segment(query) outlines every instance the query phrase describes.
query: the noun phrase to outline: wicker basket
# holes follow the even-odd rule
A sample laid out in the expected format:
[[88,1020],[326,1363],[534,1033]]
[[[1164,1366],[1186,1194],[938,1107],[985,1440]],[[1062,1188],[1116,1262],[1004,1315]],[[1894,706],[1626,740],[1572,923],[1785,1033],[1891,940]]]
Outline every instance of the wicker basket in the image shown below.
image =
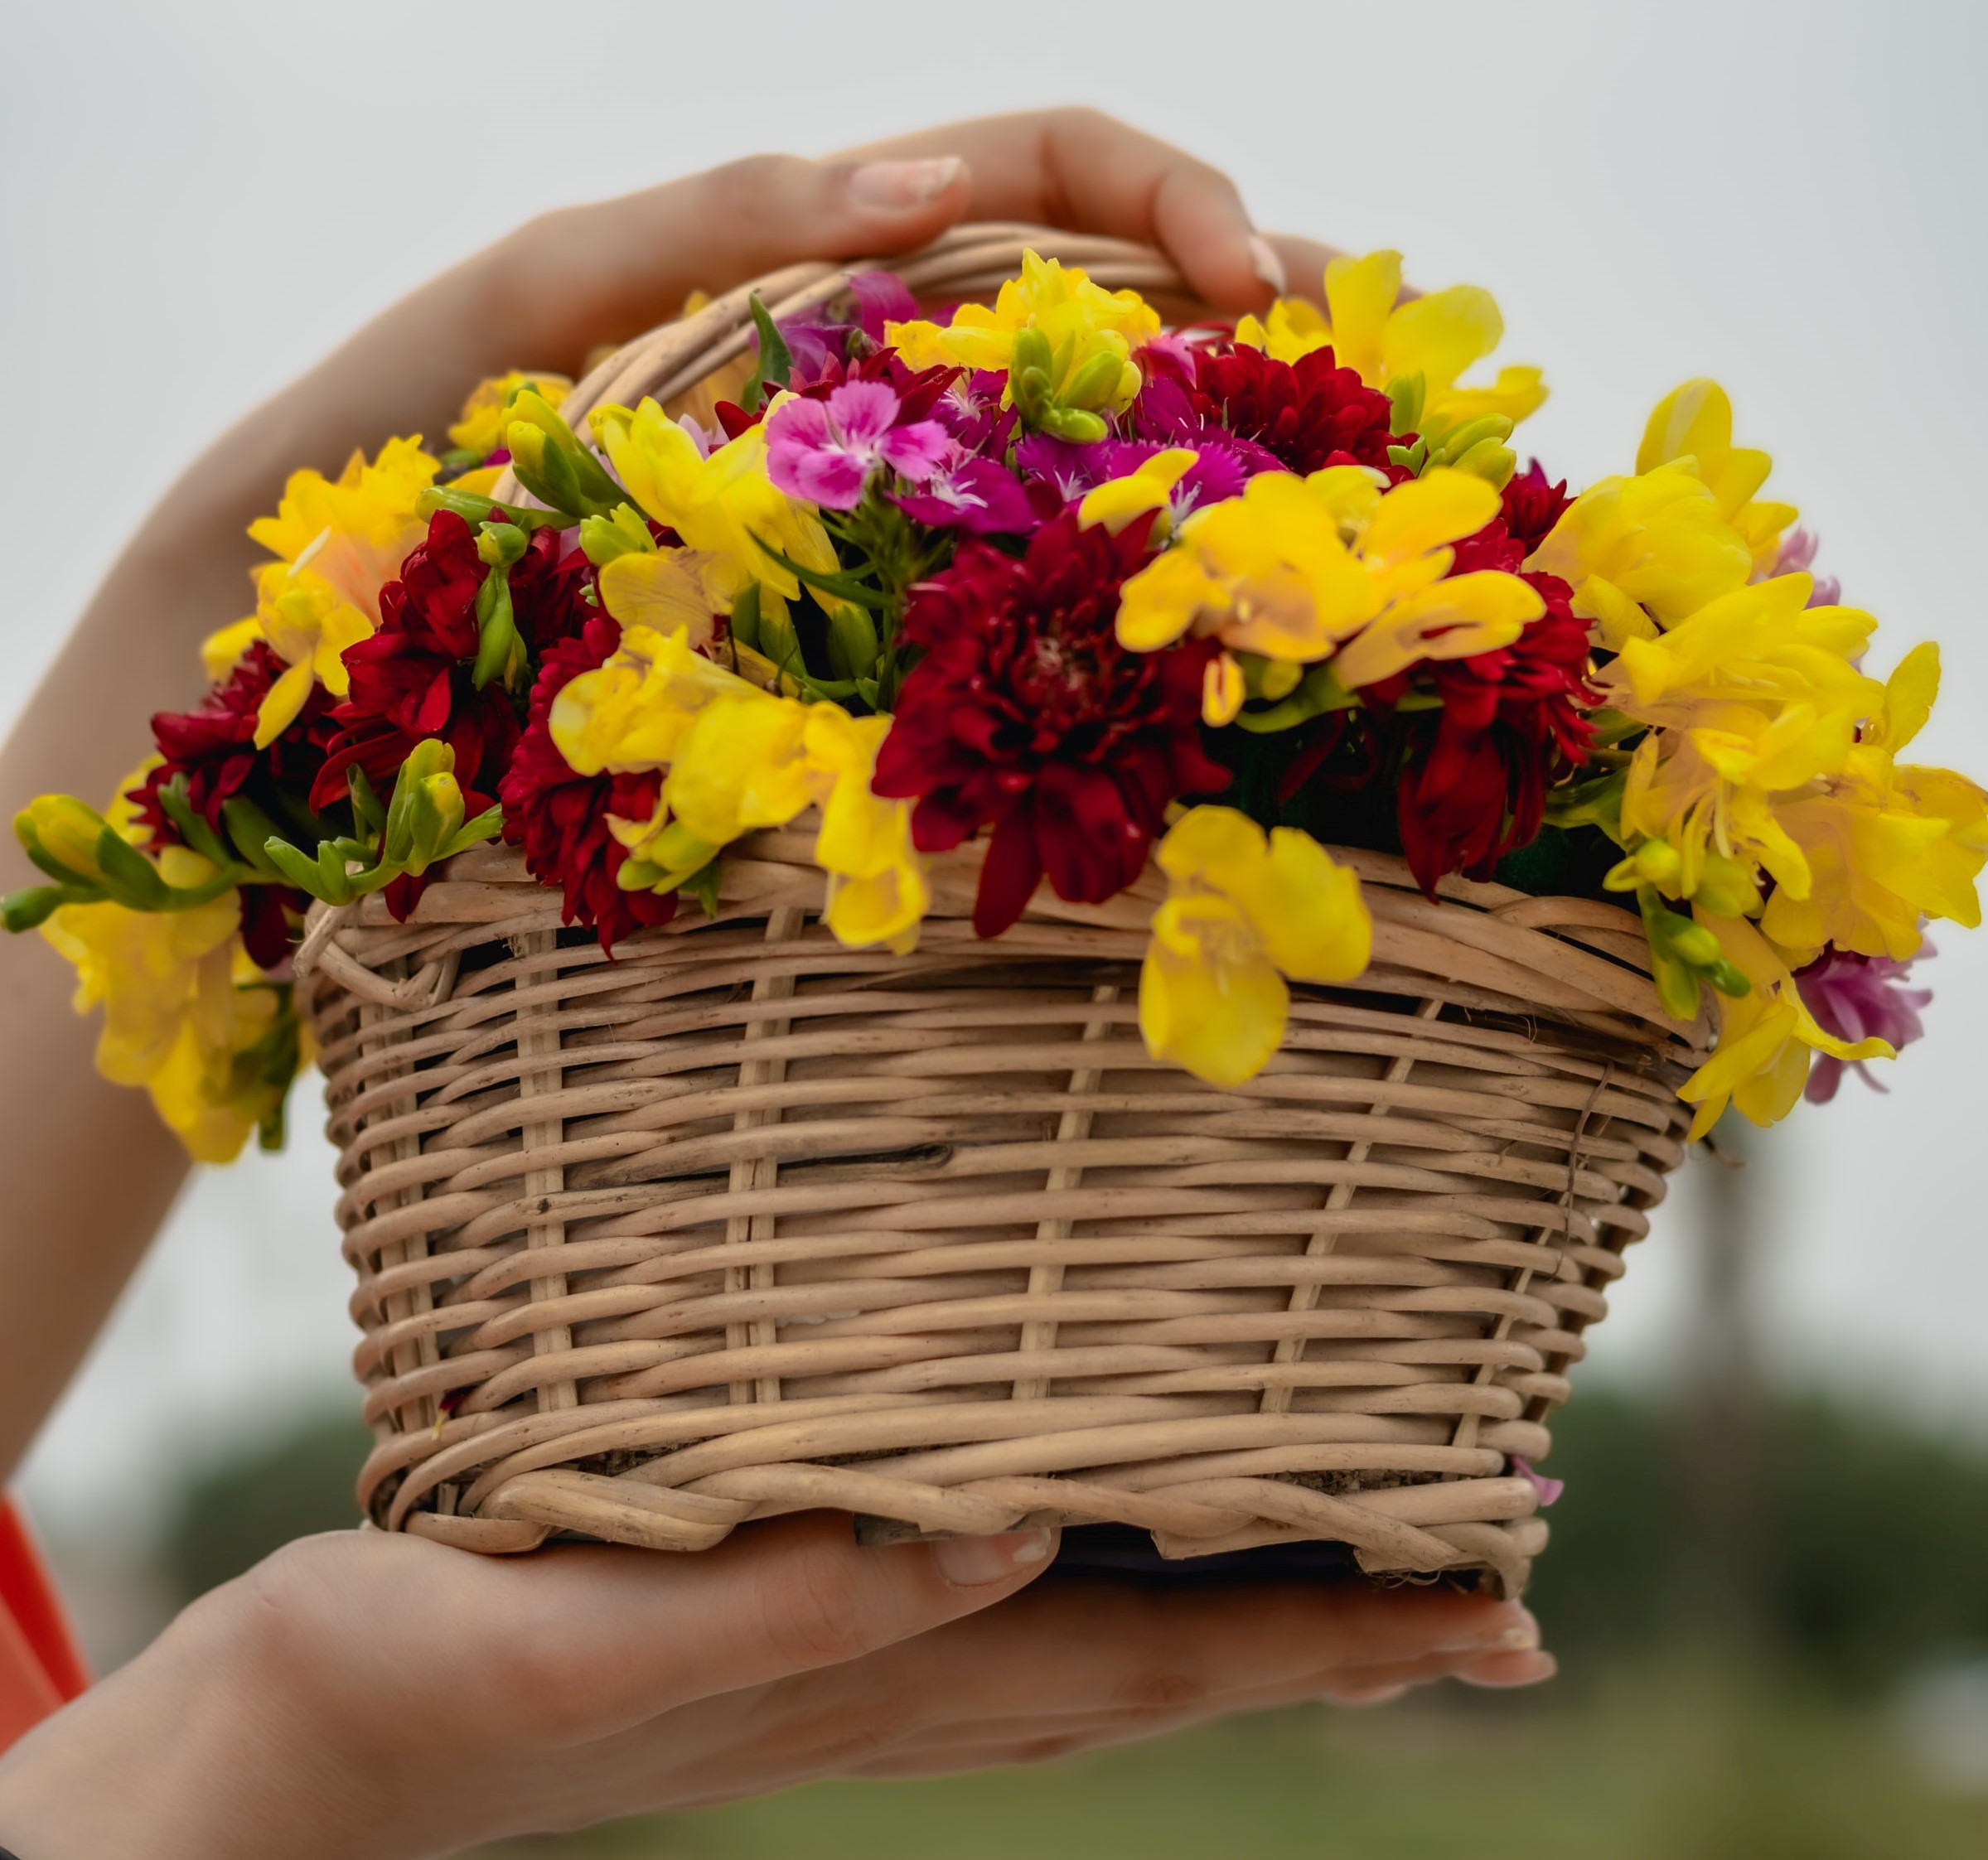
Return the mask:
[[[718,918],[694,910],[604,954],[505,849],[461,856],[399,925],[376,898],[315,918],[297,964],[326,1075],[373,1451],[360,1495],[375,1523],[481,1551],[525,1551],[558,1531],[671,1550],[708,1548],[744,1520],[823,1506],[857,1513],[868,1534],[997,1532],[1029,1521],[1135,1526],[1168,1558],[1318,1539],[1347,1546],[1366,1572],[1466,1572],[1516,1594],[1547,1534],[1514,1457],[1541,1457],[1568,1366],[1682,1152],[1686,1114],[1673,1094],[1705,1041],[1661,1012],[1637,919],[1608,905],[1451,880],[1431,904],[1395,858],[1352,850],[1376,920],[1373,966],[1352,989],[1296,988],[1284,1048],[1255,1080],[1222,1091],[1148,1057],[1136,1027],[1137,971],[1159,886],[1154,874],[1104,907],[1068,906],[1044,891],[1013,931],[988,942],[970,930],[977,848],[934,861],[935,903],[915,955],[844,949],[816,920],[823,890],[805,824],[750,839],[725,862]],[[1149,250],[1029,229],[974,228],[897,267],[921,297],[979,294],[1013,272],[1024,240],[1179,306],[1178,278]],[[574,405],[680,394],[750,340],[743,291],[621,350],[579,385]],[[810,265],[760,283],[777,316],[830,297],[845,274]]]

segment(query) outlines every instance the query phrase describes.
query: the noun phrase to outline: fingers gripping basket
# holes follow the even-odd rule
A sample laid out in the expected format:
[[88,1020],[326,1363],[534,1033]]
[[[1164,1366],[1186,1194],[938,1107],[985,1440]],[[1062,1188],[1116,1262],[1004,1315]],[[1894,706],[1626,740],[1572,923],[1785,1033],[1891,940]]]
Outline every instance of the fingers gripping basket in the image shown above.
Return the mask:
[[[1635,917],[1607,905],[1451,880],[1431,904],[1393,858],[1350,851],[1376,917],[1373,965],[1352,989],[1296,988],[1284,1050],[1246,1086],[1220,1090],[1148,1056],[1137,1029],[1138,970],[1159,887],[1152,875],[1104,907],[1068,906],[1047,892],[997,941],[972,934],[975,848],[934,862],[935,903],[914,955],[845,949],[816,919],[823,897],[805,824],[750,839],[726,860],[716,920],[694,909],[604,954],[506,850],[458,858],[400,925],[376,897],[316,917],[298,963],[322,1051],[371,1427],[361,1500],[377,1524],[486,1551],[527,1550],[558,1531],[671,1550],[709,1548],[745,1520],[824,1506],[856,1513],[871,1531],[991,1533],[1028,1522],[1134,1525],[1172,1558],[1306,1539],[1343,1542],[1368,1572],[1473,1571],[1516,1593],[1547,1534],[1516,1458],[1543,1456],[1568,1368],[1682,1150],[1686,1114],[1674,1094],[1703,1039],[1662,1016]],[[1164,300],[1178,281],[1143,249],[1001,228],[970,229],[898,268],[921,297],[989,291],[1032,244]],[[568,408],[682,394],[751,339],[743,291],[622,350],[581,384]],[[846,275],[810,265],[760,283],[776,317],[825,300]]]

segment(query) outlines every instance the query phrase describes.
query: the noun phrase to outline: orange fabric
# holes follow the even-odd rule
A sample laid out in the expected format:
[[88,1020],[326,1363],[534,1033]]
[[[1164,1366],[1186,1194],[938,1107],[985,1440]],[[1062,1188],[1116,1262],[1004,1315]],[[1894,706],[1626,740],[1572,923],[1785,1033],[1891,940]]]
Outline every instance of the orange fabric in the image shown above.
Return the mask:
[[54,1587],[13,1502],[0,1494],[0,1751],[88,1687],[89,1673]]

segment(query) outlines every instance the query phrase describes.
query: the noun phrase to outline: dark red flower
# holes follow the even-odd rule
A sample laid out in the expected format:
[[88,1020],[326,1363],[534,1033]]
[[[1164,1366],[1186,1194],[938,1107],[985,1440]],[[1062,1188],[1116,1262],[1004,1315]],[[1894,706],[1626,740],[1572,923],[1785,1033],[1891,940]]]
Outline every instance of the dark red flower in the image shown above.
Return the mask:
[[1573,500],[1567,494],[1566,481],[1550,485],[1544,471],[1536,459],[1525,474],[1515,476],[1507,484],[1502,495],[1502,523],[1509,539],[1521,546],[1520,560],[1532,553],[1556,524]]
[[[333,714],[342,729],[312,789],[312,804],[321,810],[345,798],[347,767],[356,764],[384,796],[412,748],[423,739],[439,737],[455,750],[457,775],[472,814],[490,804],[520,732],[515,702],[498,682],[476,688],[471,674],[480,639],[476,601],[487,571],[467,522],[447,510],[432,518],[427,539],[406,558],[400,579],[382,588],[380,630],[345,652],[350,694]],[[534,655],[578,630],[593,610],[586,597],[591,566],[578,551],[564,552],[558,531],[538,530],[510,575],[514,616],[520,635]]]
[[[1432,681],[1442,708],[1398,715],[1402,750],[1396,817],[1405,858],[1420,885],[1432,897],[1439,877],[1458,870],[1474,878],[1491,878],[1499,859],[1537,836],[1548,786],[1586,760],[1593,728],[1584,712],[1599,701],[1585,679],[1589,647],[1585,625],[1570,611],[1571,590],[1557,577],[1536,572],[1523,577],[1541,594],[1547,609],[1508,646],[1468,658],[1424,663],[1364,694],[1384,712],[1415,677]],[[1503,535],[1503,522],[1496,520],[1483,533],[1458,545],[1457,569],[1507,566],[1507,558],[1529,546]]]
[[1260,466],[1273,464],[1304,475],[1327,466],[1357,463],[1377,468],[1397,480],[1410,475],[1388,461],[1392,406],[1386,395],[1365,385],[1356,371],[1338,366],[1330,347],[1317,350],[1289,365],[1248,346],[1196,350],[1191,377],[1181,364],[1155,370],[1134,408],[1134,424],[1140,437],[1188,445],[1212,428],[1261,450]]
[[[276,824],[293,833],[298,825],[283,803],[307,791],[336,732],[329,697],[314,688],[297,718],[267,749],[257,750],[253,741],[261,703],[286,666],[265,642],[257,640],[193,712],[156,714],[152,720],[154,742],[162,758],[132,793],[136,810],[157,843],[180,843],[183,837],[158,803],[159,790],[182,775],[191,808],[227,842],[222,805],[237,795],[254,803]],[[263,969],[276,969],[290,954],[293,926],[310,902],[305,893],[287,887],[258,884],[243,887],[243,935],[249,955]]]
[[1202,679],[1213,644],[1192,640],[1149,655],[1119,645],[1114,627],[1121,582],[1145,563],[1149,518],[1115,535],[1066,513],[1037,532],[1021,560],[978,542],[964,545],[947,571],[916,590],[904,621],[904,637],[926,651],[907,679],[872,785],[878,795],[917,800],[912,822],[914,843],[925,852],[949,850],[985,825],[994,828],[976,900],[975,926],[980,936],[995,936],[1017,920],[1044,873],[1062,898],[1100,903],[1136,878],[1173,799],[1226,786],[1228,773],[1204,755],[1198,738]]
[[154,714],[152,723],[154,742],[164,761],[150,771],[133,795],[139,814],[157,840],[177,843],[181,837],[158,805],[157,793],[177,775],[185,775],[191,808],[220,833],[222,804],[241,793],[276,818],[283,818],[278,791],[294,796],[307,790],[336,732],[329,697],[314,688],[297,718],[267,749],[257,750],[254,741],[259,707],[287,667],[267,644],[259,640],[191,713]]
[[532,875],[563,890],[565,920],[593,925],[603,948],[609,949],[641,926],[666,923],[675,912],[676,896],[621,890],[615,880],[627,852],[607,829],[607,815],[646,819],[653,813],[660,784],[660,774],[580,775],[567,762],[549,734],[549,718],[554,699],[572,679],[604,663],[619,644],[621,626],[604,611],[595,611],[578,635],[562,640],[548,650],[532,693],[529,720],[501,783],[506,841],[523,848]]

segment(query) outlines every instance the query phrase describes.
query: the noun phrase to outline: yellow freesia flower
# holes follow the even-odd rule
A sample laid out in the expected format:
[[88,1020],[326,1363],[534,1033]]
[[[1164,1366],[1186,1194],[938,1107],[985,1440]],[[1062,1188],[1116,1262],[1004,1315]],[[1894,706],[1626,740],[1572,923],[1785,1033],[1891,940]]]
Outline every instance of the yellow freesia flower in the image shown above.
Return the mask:
[[1573,501],[1526,566],[1556,575],[1570,583],[1575,615],[1596,623],[1599,643],[1618,651],[1628,640],[1649,637],[1746,584],[1753,572],[1753,554],[1744,539],[1724,518],[1716,496],[1687,461],[1660,464],[1644,476],[1602,479]]
[[398,577],[404,558],[424,538],[427,526],[414,506],[438,471],[438,461],[421,450],[419,438],[389,440],[370,465],[356,452],[336,481],[312,470],[296,472],[288,478],[277,514],[251,524],[249,534],[280,558],[256,570],[256,613],[213,635],[202,645],[203,663],[210,678],[219,680],[255,640],[265,640],[291,669],[266,697],[259,715],[256,744],[266,747],[298,714],[317,681],[340,698],[348,691],[341,655],[346,646],[370,635],[379,624],[379,591]]
[[1918,950],[1923,918],[1947,918],[1973,928],[1981,920],[1976,882],[1988,858],[1988,794],[1963,776],[1939,768],[1896,764],[1895,755],[1914,738],[1929,712],[1940,679],[1937,650],[1928,643],[1907,655],[1886,686],[1881,710],[1835,771],[1778,807],[1778,822],[1802,854],[1809,881],[1802,888],[1779,887],[1768,901],[1762,929],[1799,964],[1812,960],[1826,944],[1866,955],[1907,959]]
[[573,384],[568,378],[556,374],[514,370],[480,381],[465,399],[458,420],[447,429],[451,446],[481,459],[503,446],[509,422],[508,411],[512,397],[523,388],[536,391],[554,410],[560,406]]
[[1663,399],[1652,413],[1636,460],[1637,475],[1651,474],[1666,464],[1691,460],[1714,498],[1721,518],[1739,533],[1749,550],[1757,573],[1771,573],[1778,554],[1782,534],[1799,515],[1796,507],[1782,503],[1756,500],[1755,495],[1768,477],[1773,461],[1766,452],[1732,446],[1732,408],[1727,394],[1716,382],[1701,378],[1686,382]]
[[785,826],[812,804],[822,809],[815,856],[829,878],[824,920],[852,948],[881,942],[902,953],[915,944],[917,925],[930,902],[929,882],[909,838],[909,803],[878,798],[869,790],[877,751],[890,725],[888,717],[854,718],[832,703],[805,703],[768,693],[694,651],[687,627],[665,635],[635,626],[603,666],[572,679],[555,700],[548,724],[556,746],[577,773],[666,769],[655,809],[650,819],[608,822],[630,854],[623,880],[671,889],[734,839],[757,829]]
[[[1191,447],[1163,449],[1140,462],[1130,473],[1095,486],[1079,503],[1079,523],[1086,527],[1102,523],[1114,535],[1138,517],[1151,511],[1168,512],[1173,490],[1197,461],[1199,454]],[[1154,541],[1163,539],[1167,520],[1164,515],[1150,534]]]
[[810,510],[781,494],[767,476],[764,423],[705,456],[691,434],[646,397],[635,410],[612,405],[595,409],[591,418],[593,432],[630,495],[649,516],[676,531],[684,544],[704,556],[705,587],[725,612],[748,582],[759,580],[765,594],[788,601],[800,597],[800,582],[761,546],[765,544],[812,572],[831,575],[839,566],[825,529]]
[[275,516],[259,519],[249,527],[249,535],[286,563],[310,571],[377,626],[379,590],[399,576],[402,561],[426,534],[426,522],[415,513],[416,500],[433,483],[439,461],[422,450],[418,437],[389,439],[370,465],[356,452],[336,481],[312,470],[291,475]]
[[1679,869],[1664,889],[1694,897],[1715,855],[1763,867],[1792,896],[1807,896],[1811,877],[1807,858],[1783,821],[1784,803],[1843,767],[1855,745],[1856,724],[1881,703],[1883,688],[1855,667],[1875,624],[1869,615],[1843,607],[1807,607],[1813,580],[1802,573],[1743,587],[1718,599],[1657,638],[1632,638],[1598,679],[1613,708],[1652,728],[1636,749],[1622,804],[1625,843],[1661,838],[1679,856]]
[[949,326],[919,321],[887,323],[886,340],[914,370],[943,365],[1007,372],[1014,359],[1015,339],[1025,329],[1041,332],[1054,361],[1053,393],[1060,393],[1082,377],[1101,384],[1096,398],[1086,394],[1083,403],[1121,412],[1138,394],[1142,379],[1131,354],[1162,332],[1159,316],[1133,290],[1107,291],[1093,283],[1086,272],[1028,250],[1023,255],[1021,274],[1004,283],[994,306],[960,305]]
[[1690,1135],[1695,1141],[1710,1131],[1729,1103],[1756,1124],[1771,1125],[1787,1115],[1801,1095],[1815,1051],[1850,1061],[1897,1056],[1889,1042],[1874,1037],[1855,1043],[1838,1039],[1822,1030],[1804,1004],[1787,965],[1765,936],[1746,920],[1694,911],[1696,920],[1718,940],[1725,957],[1746,975],[1752,986],[1744,996],[1715,995],[1720,1022],[1719,1043],[1712,1056],[1680,1089],[1680,1098],[1697,1107]]
[[932,895],[922,859],[912,844],[909,803],[877,796],[871,789],[876,758],[892,722],[888,717],[851,717],[832,703],[810,705],[804,747],[810,765],[828,783],[815,851],[815,860],[829,875],[825,920],[844,945],[854,948],[881,944],[902,955],[913,949]]
[[[245,1103],[235,1082],[237,1056],[263,1038],[274,1024],[278,1004],[271,988],[249,985],[263,979],[241,948],[239,892],[231,889],[191,911],[138,912],[111,901],[62,906],[42,925],[42,935],[77,970],[76,1012],[104,1009],[94,1060],[100,1074],[114,1083],[147,1087],[161,1116],[198,1161],[232,1160],[268,1107],[253,1094]],[[210,862],[186,848],[168,845],[156,858],[161,875],[168,884],[191,889],[215,876]],[[111,817],[131,838],[128,812]]]
[[258,606],[253,621],[259,633],[288,667],[266,693],[258,713],[254,743],[259,750],[271,744],[300,714],[315,684],[322,684],[332,696],[342,698],[349,693],[349,679],[341,656],[347,647],[372,635],[375,623],[312,570],[307,553],[299,566],[271,563],[257,571]]
[[1335,865],[1324,848],[1306,833],[1280,827],[1270,833],[1234,809],[1202,806],[1185,814],[1156,848],[1155,858],[1168,881],[1168,896],[1155,913],[1140,978],[1139,1022],[1149,1051],[1214,1085],[1236,1085],[1259,1073],[1281,1042],[1289,1006],[1285,978],[1319,983],[1350,982],[1365,969],[1371,953],[1371,920],[1354,872]]
[[670,766],[689,725],[705,706],[745,682],[694,650],[687,628],[665,635],[637,625],[625,630],[617,650],[602,666],[573,678],[556,696],[548,719],[549,733],[568,764],[582,775],[662,768]]
[[[1331,659],[1348,689],[1386,679],[1419,659],[1466,656],[1509,643],[1544,607],[1539,594],[1517,577],[1489,570],[1444,578],[1454,557],[1449,544],[1483,527],[1500,509],[1499,494],[1477,476],[1443,467],[1382,493],[1362,467],[1329,467],[1303,480],[1285,473],[1259,473],[1240,495],[1192,512],[1181,526],[1179,543],[1125,582],[1115,629],[1131,650],[1155,650],[1187,634],[1217,636],[1229,654],[1246,651],[1295,664]],[[1242,697],[1240,673],[1224,664],[1211,674],[1206,715],[1211,724],[1229,722]]]
[[1459,377],[1495,350],[1503,334],[1502,317],[1492,295],[1476,286],[1457,286],[1400,303],[1401,254],[1385,249],[1358,258],[1342,255],[1328,262],[1323,277],[1326,312],[1302,298],[1279,299],[1264,321],[1247,316],[1237,326],[1236,340],[1288,363],[1329,345],[1339,365],[1354,369],[1368,385],[1381,389],[1417,373],[1424,379],[1421,429],[1432,438],[1483,415],[1501,415],[1517,423],[1537,410],[1547,397],[1541,371],[1535,366],[1505,366],[1489,386],[1462,386]]
[[633,551],[612,558],[597,572],[597,587],[604,607],[625,629],[639,626],[665,636],[680,628],[686,630],[691,647],[701,647],[714,635],[713,616],[728,607],[732,597],[725,592],[726,578],[722,565],[698,550],[664,548],[649,551]]

